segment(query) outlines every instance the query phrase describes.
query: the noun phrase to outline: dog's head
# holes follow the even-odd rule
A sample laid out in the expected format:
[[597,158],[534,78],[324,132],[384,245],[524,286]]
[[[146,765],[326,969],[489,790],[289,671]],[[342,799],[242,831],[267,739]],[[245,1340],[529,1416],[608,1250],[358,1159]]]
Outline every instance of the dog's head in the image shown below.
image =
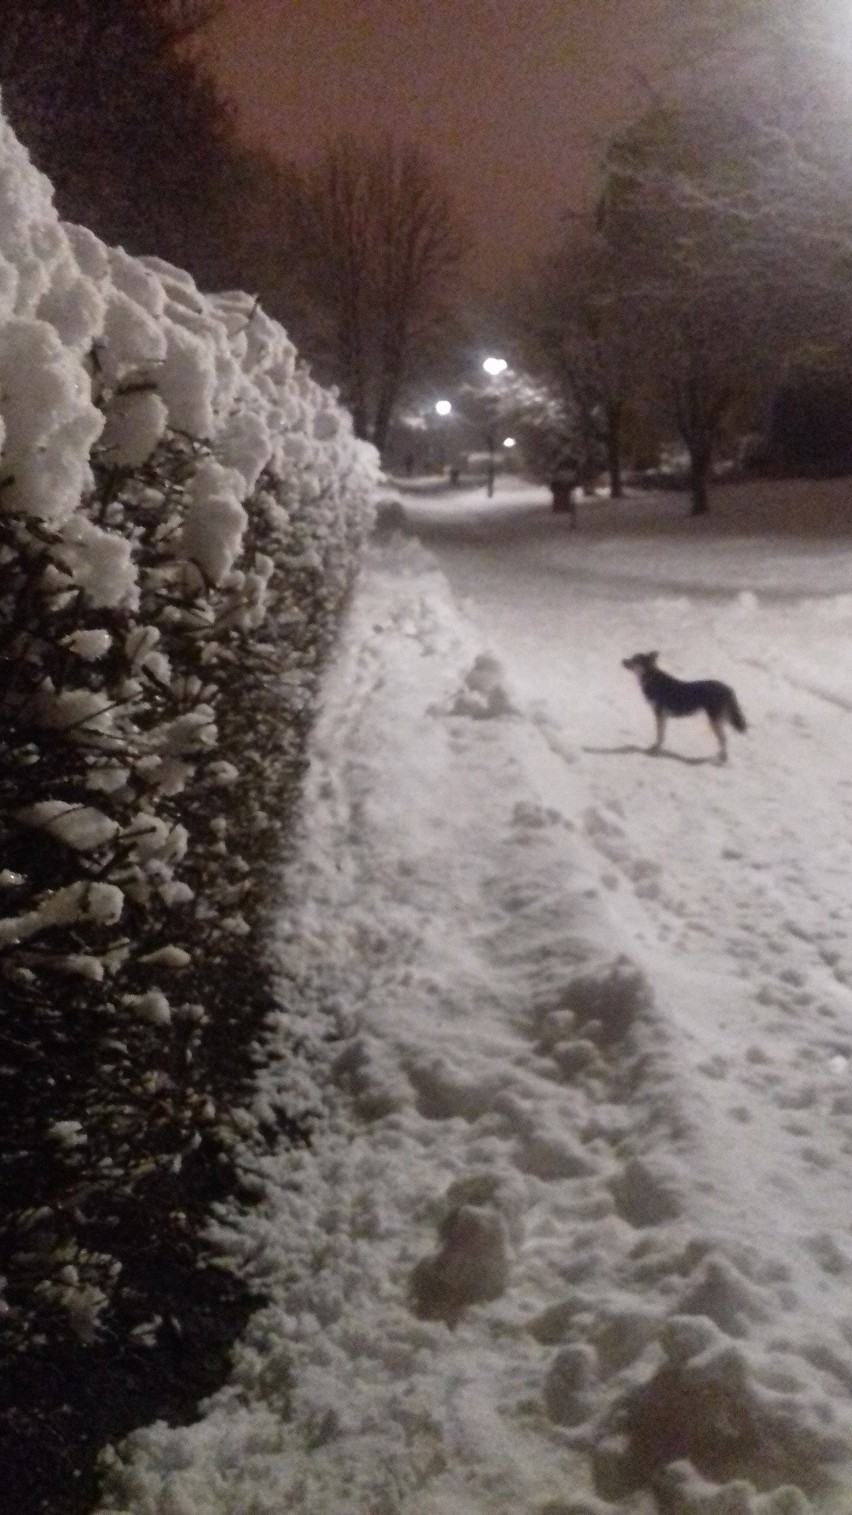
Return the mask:
[[632,671],[639,677],[644,673],[650,672],[655,666],[659,654],[656,650],[648,653],[637,653],[628,658],[622,660],[622,664],[627,670]]

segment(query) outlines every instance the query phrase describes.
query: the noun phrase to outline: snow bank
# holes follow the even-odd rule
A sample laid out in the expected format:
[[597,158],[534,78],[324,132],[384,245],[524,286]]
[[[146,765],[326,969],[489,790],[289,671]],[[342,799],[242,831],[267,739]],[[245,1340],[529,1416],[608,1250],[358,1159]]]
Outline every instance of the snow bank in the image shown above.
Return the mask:
[[[647,620],[681,632],[691,656],[712,643],[751,661],[765,646],[751,621],[768,618],[764,644],[800,652],[794,675],[811,683],[818,664],[849,680],[848,607],[747,609],[733,596],[709,615],[705,600],[575,606],[577,637],[567,637],[563,583],[520,683],[511,664],[541,596],[541,581],[507,597],[504,558],[494,591],[515,616],[504,646],[485,651],[421,547],[398,539],[368,559],[315,732],[300,852],[290,868],[278,940],[280,1002],[258,1051],[257,1100],[234,1123],[234,1149],[252,1209],[219,1216],[218,1245],[268,1297],[236,1350],[232,1379],[190,1426],[149,1426],[110,1455],[102,1515],[373,1515],[806,1515],[846,1515],[852,1478],[852,1334],[848,1306],[848,988],[826,983],[824,948],[841,951],[849,866],[828,875],[829,842],[809,811],[817,869],[812,901],[787,920],[784,876],[798,867],[784,767],[801,767],[801,791],[814,787],[807,735],[794,747],[791,729],[804,718],[785,684],[782,698],[751,668],[752,749],[725,771],[700,757],[680,763],[647,758],[628,738],[639,718],[616,653]],[[563,696],[564,725],[528,704],[532,669],[545,667]],[[295,1152],[275,1140],[284,1111],[315,1122],[311,1146]],[[845,748],[834,743],[833,790],[845,782]],[[718,960],[730,930],[738,956]],[[695,960],[694,932],[713,953]]]

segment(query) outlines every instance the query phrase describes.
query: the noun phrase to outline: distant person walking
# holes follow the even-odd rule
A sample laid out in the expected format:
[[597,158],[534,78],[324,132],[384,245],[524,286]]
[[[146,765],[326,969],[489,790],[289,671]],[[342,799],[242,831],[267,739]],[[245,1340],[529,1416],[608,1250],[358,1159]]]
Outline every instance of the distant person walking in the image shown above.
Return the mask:
[[572,529],[577,527],[577,515],[575,493],[580,481],[580,471],[577,459],[571,454],[566,452],[559,456],[550,477],[549,485],[552,497],[552,510],[557,513],[567,513],[570,517]]

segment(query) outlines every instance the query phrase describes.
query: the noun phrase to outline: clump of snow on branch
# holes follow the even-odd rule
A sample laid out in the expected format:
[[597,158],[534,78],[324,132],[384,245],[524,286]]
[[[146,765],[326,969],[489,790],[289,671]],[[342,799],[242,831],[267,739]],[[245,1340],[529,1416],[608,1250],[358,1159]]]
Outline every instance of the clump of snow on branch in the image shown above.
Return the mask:
[[210,458],[198,467],[189,490],[189,503],[184,523],[182,549],[184,555],[198,564],[209,584],[220,585],[239,555],[248,518],[240,500],[245,482],[234,470],[226,470]]

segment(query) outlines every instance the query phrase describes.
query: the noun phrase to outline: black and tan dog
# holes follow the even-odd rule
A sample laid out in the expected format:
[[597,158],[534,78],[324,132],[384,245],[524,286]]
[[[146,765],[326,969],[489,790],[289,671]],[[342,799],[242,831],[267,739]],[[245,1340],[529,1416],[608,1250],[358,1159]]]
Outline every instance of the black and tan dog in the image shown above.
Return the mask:
[[683,681],[664,672],[657,667],[658,652],[636,653],[623,661],[623,666],[635,674],[645,697],[653,709],[656,721],[656,741],[648,751],[655,753],[661,750],[668,718],[685,716],[699,712],[705,713],[719,744],[719,762],[727,760],[725,725],[729,724],[740,733],[746,731],[746,722],[733,689],[722,682],[710,679]]

